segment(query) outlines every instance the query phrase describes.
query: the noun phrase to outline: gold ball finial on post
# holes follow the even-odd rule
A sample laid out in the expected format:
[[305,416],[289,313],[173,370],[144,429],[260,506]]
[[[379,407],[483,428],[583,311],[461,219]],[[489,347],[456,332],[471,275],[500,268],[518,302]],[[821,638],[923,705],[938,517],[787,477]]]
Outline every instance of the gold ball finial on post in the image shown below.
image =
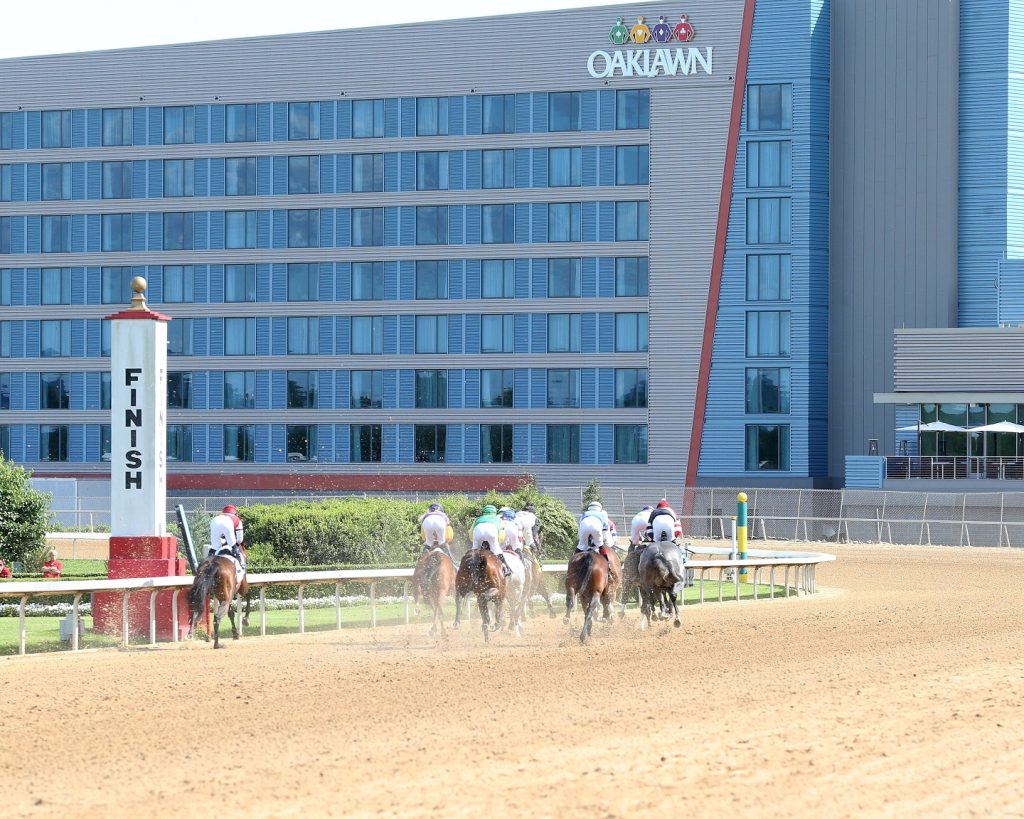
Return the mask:
[[135,276],[131,282],[131,288],[134,294],[131,299],[132,305],[132,309],[139,310],[147,310],[144,294],[147,288],[147,282],[145,278],[141,276]]

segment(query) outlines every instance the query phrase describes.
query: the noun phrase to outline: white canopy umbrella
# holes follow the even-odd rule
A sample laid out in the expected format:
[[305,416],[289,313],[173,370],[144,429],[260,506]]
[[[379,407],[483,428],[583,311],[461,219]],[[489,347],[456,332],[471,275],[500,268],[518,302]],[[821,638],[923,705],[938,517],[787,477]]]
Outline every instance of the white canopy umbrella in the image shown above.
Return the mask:
[[[968,432],[967,428],[957,426],[940,421],[934,421],[928,423],[897,428],[897,432]],[[1019,429],[1024,433],[1024,426]]]
[[970,428],[969,432],[976,433],[988,432],[995,433],[1005,433],[1024,434],[1024,425],[1017,424],[1006,420],[989,424]]

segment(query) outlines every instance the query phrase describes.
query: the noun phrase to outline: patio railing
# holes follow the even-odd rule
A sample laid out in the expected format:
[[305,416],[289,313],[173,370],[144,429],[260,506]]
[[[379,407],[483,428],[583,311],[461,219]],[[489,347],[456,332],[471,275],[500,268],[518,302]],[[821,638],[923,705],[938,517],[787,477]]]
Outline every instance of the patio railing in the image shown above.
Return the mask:
[[963,479],[1024,480],[1024,457],[950,456],[886,456],[886,478],[891,480],[908,479],[956,480]]

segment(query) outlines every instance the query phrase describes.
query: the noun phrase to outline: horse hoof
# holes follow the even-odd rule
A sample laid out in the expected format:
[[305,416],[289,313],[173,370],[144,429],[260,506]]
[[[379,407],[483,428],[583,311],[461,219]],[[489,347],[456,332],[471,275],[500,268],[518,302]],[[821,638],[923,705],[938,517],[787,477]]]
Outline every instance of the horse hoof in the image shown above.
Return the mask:
[[674,627],[679,628],[681,627],[681,621],[677,618],[674,622]]
[[452,625],[452,629],[454,630],[458,630],[460,625],[459,621],[455,621]]
[[515,630],[515,635],[518,639],[522,637],[522,632],[521,628],[517,626]]
[[642,617],[640,621],[640,629],[643,631],[647,629],[649,624],[647,617]]
[[563,623],[564,625],[568,625],[570,621],[570,620],[567,614],[563,619]]
[[248,627],[250,625],[248,616],[244,616],[242,620],[242,624],[244,627]]
[[223,648],[219,643],[215,643],[213,647],[215,650]]

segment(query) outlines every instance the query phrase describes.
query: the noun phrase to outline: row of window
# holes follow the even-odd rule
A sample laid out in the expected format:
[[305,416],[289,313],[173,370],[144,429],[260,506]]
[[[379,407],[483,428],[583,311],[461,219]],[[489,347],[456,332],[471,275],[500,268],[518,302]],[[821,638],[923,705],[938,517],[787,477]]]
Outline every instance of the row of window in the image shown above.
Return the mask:
[[[319,424],[277,425],[271,433],[280,435],[277,452],[260,460],[285,460],[291,462],[339,461],[331,448],[321,447]],[[457,429],[458,462],[465,462],[466,431],[461,425],[415,424],[412,430],[412,461],[423,463],[446,463],[450,456],[450,429]],[[546,424],[544,428],[545,464],[581,464],[581,424]],[[385,461],[383,442],[385,427],[381,424],[348,424],[348,463],[381,463]],[[514,462],[513,443],[516,424],[480,424],[478,435],[480,464],[510,464]],[[227,424],[216,427],[222,442],[222,449],[218,454],[227,463],[257,462],[257,432],[254,424]],[[612,428],[613,462],[617,464],[643,464],[647,462],[647,425],[617,424]],[[38,427],[38,460],[44,462],[65,462],[69,460],[70,426],[49,424]],[[169,424],[167,428],[167,460],[172,463],[193,461],[193,425]],[[101,425],[99,432],[98,459],[105,461],[111,460],[110,425]],[[0,425],[0,452],[11,452],[11,429]],[[332,443],[342,449],[332,428]],[[209,460],[215,460],[214,453],[206,453]]]
[[489,95],[465,97],[432,97],[298,102],[271,104],[241,104],[83,110],[53,110],[18,114],[11,112],[0,113],[0,149],[89,147],[216,142],[236,143],[275,140],[297,141],[340,138],[372,138],[461,134],[507,134],[519,132],[560,132],[596,129],[599,124],[624,130],[649,128],[649,90],[615,90],[613,98],[593,92],[566,92]]
[[[517,174],[517,149],[498,149],[457,153],[459,165],[450,173],[450,151],[423,151],[405,154],[368,153],[348,155],[268,157],[261,164],[256,157],[234,157],[215,161],[218,172],[223,162],[223,195],[234,196],[401,191],[435,191],[457,188],[507,189],[519,187],[575,187],[599,184],[597,167],[584,176],[584,147],[561,147],[542,149],[518,149],[519,163],[525,167]],[[143,161],[106,161],[98,163],[55,162],[38,165],[0,165],[0,201],[88,199],[86,173],[98,174],[92,181],[101,199],[206,196],[206,182],[196,185],[196,159],[167,159]],[[649,147],[645,145],[620,145],[607,148],[614,157],[614,174],[601,174],[601,181],[621,186],[649,184]],[[271,177],[265,184],[257,184],[260,167]],[[599,148],[588,148],[596,165]],[[198,160],[206,174],[206,160]],[[136,170],[144,174],[136,184]]]
[[[445,369],[420,369],[409,372],[412,381],[409,398],[399,398],[393,388],[385,401],[385,370],[331,371],[326,388],[328,393],[339,390],[343,379],[348,385],[347,409],[401,408],[409,402],[416,409],[444,409],[449,407],[449,371]],[[579,408],[583,406],[582,370],[578,368],[550,368],[532,371],[535,408]],[[284,399],[280,407],[275,400],[266,403],[270,407],[294,409],[341,408],[333,395],[320,396],[321,373],[316,370],[290,370],[283,373]],[[472,373],[479,378],[479,407],[485,409],[516,407],[515,369],[481,369]],[[617,368],[611,371],[615,408],[646,408],[648,403],[648,372],[646,368]],[[224,409],[257,409],[257,374],[255,370],[223,371],[222,405]],[[39,408],[45,410],[69,410],[72,405],[73,379],[71,373],[45,372],[39,374]],[[194,409],[194,372],[170,372],[167,377],[167,407],[174,409]],[[110,409],[110,373],[102,370],[99,375],[99,409]],[[11,409],[11,373],[0,373],[0,410]],[[213,402],[211,396],[203,395],[197,403],[204,409]],[[596,379],[591,378],[590,392],[596,392]],[[591,394],[588,403],[597,406],[596,396]],[[468,402],[477,405],[475,393]],[[465,378],[465,371],[459,370],[458,377]],[[788,407],[788,377],[785,398]],[[208,389],[204,379],[202,390]],[[766,389],[763,396],[771,397]]]
[[[197,250],[220,246],[229,249],[284,247],[292,248],[396,246],[400,244],[428,246],[455,244],[502,244],[527,243],[532,221],[535,242],[552,243],[598,241],[599,237],[616,241],[647,241],[649,237],[649,203],[645,201],[619,201],[612,204],[613,229],[591,230],[592,236],[584,238],[584,204],[591,206],[595,218],[602,203],[496,204],[457,206],[459,221],[458,239],[450,229],[449,206],[369,207],[338,209],[338,224],[333,230],[322,227],[335,222],[335,209],[298,209],[275,211],[182,212],[143,214],[105,214],[88,217],[97,236],[83,235],[73,242],[73,221],[85,216],[0,217],[0,254],[92,252],[125,252],[151,250]],[[409,218],[405,236],[386,241],[386,211],[407,210]],[[281,242],[272,242],[269,220],[261,234],[258,215],[280,214]],[[33,230],[38,226],[38,237],[30,241],[24,227],[26,217]],[[15,240],[12,224],[17,219],[22,235]],[[474,226],[462,236],[462,219]],[[211,243],[211,223],[219,235]],[[765,242],[783,241],[772,233]],[[86,249],[97,237],[99,247]]]
[[[73,298],[73,269],[83,276],[84,268],[53,267],[22,269],[0,269],[0,305],[12,305],[16,281],[19,289],[33,289],[31,300],[23,296],[17,299],[18,304],[68,305],[83,302]],[[584,296],[584,260],[580,258],[535,259],[533,297],[559,298]],[[454,278],[456,285],[464,285],[463,272],[450,269],[448,260],[413,262],[412,274],[405,289],[393,285],[395,295],[418,299],[447,299],[450,295],[450,280]],[[256,302],[258,269],[256,264],[229,264],[212,268],[202,286],[217,291],[224,303]],[[479,262],[479,274],[472,272],[473,293],[481,298],[516,298],[516,272],[514,259],[486,259]],[[280,289],[288,302],[329,300],[332,293],[321,294],[322,265],[303,263],[285,264]],[[347,267],[348,301],[386,300],[385,265],[383,261],[350,263]],[[153,281],[150,277],[150,301],[156,303],[195,303],[196,273],[194,265],[171,265],[159,267],[160,298],[153,299]],[[615,257],[613,265],[613,295],[619,297],[644,297],[648,295],[648,259],[644,257]],[[124,304],[131,298],[130,281],[137,271],[130,267],[104,267],[99,269],[99,304]],[[536,263],[544,265],[541,283],[537,283]],[[458,297],[465,297],[464,286],[458,286]],[[592,285],[587,292],[588,296],[598,295]],[[142,273],[152,276],[151,267]]]
[[[253,317],[228,317],[216,326],[224,332],[209,354],[232,356],[333,354],[330,349],[321,349],[321,327],[338,355],[385,355],[385,315],[344,317],[345,323],[335,323],[334,317],[275,317],[282,337],[272,345],[258,343],[257,319]],[[556,353],[583,353],[582,336],[583,315],[578,313],[533,314],[533,326],[544,330],[545,341],[529,338],[528,313],[483,315],[469,318],[479,318],[479,353],[543,352]],[[404,330],[410,337],[401,339],[389,354],[448,354],[450,341],[449,320],[461,323],[463,316],[433,315],[402,316]],[[612,331],[612,352],[648,352],[648,315],[644,313],[601,313]],[[38,356],[46,358],[72,357],[72,320],[54,319],[38,321]],[[192,318],[178,318],[168,325],[168,356],[190,356],[196,354]],[[15,355],[11,321],[0,321],[0,358],[23,357]],[[110,355],[109,323],[103,322],[100,355]],[[456,344],[458,352],[476,353],[476,344]],[[766,352],[761,355],[788,355],[788,332],[786,352]],[[257,348],[268,347],[267,353],[257,353]],[[32,347],[28,358],[36,353]]]

